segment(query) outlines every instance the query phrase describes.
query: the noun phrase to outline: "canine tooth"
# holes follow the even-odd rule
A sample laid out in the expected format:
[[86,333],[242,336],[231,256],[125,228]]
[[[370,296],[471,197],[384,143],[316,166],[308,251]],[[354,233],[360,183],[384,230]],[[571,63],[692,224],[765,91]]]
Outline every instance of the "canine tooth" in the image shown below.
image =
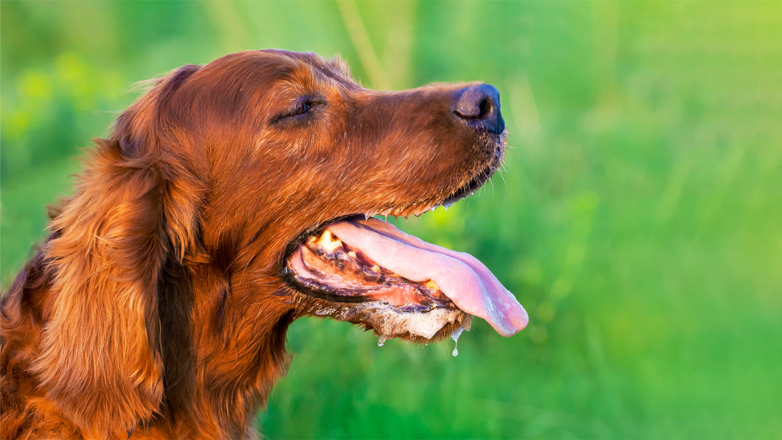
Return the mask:
[[330,230],[325,230],[318,243],[321,247],[329,253],[333,253],[335,249],[342,247],[342,242],[339,240],[335,240]]
[[342,247],[342,243],[340,240],[336,240],[338,241],[331,242],[328,251],[329,253],[333,253],[337,248],[341,248]]
[[370,269],[374,272],[379,273],[380,271],[380,269],[378,265],[373,265]]
[[356,252],[352,251],[350,251],[349,250],[348,255],[353,258],[357,258],[357,256]]
[[428,289],[436,291],[441,289],[439,289],[439,288],[434,281],[430,279],[425,284],[424,282],[424,286]]

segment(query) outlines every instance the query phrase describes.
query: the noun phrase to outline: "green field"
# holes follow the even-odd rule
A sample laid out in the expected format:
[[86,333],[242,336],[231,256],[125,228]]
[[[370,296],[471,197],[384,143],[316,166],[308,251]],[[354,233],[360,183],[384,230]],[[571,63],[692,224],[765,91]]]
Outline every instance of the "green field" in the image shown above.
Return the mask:
[[24,2],[0,1],[0,145],[2,149],[2,211],[0,259],[3,287],[7,287],[33,245],[44,237],[45,206],[71,190],[78,156],[138,94],[130,85],[188,63],[204,63],[231,51],[266,48],[312,51],[328,57],[340,52],[364,85],[401,90],[435,81],[482,80],[499,88],[511,146],[503,172],[474,196],[452,207],[400,223],[400,227],[429,241],[477,255],[529,310],[531,326],[511,339],[502,338],[481,320],[460,341],[458,358],[451,357],[452,343],[422,347],[391,341],[379,348],[375,337],[345,323],[312,319],[296,321],[288,335],[293,364],[259,417],[264,435],[273,438],[477,438],[782,438],[782,3],[770,1],[529,1],[217,2],[68,1]]

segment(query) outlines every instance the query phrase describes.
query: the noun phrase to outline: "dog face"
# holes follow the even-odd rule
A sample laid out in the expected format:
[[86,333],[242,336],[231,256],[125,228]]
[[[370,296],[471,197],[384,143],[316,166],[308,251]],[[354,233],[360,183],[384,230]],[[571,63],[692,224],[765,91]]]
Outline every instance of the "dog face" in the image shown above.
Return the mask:
[[[464,269],[478,274],[461,280],[479,291],[476,298],[453,302],[458,293],[444,291],[440,285],[450,274],[439,274],[440,284],[424,273],[412,274],[410,266],[438,249],[415,252],[395,251],[397,271],[382,264],[378,249],[368,252],[357,243],[369,235],[379,239],[402,232],[371,218],[376,214],[398,216],[419,215],[443,204],[449,205],[475,191],[499,167],[505,151],[504,128],[498,93],[492,86],[476,83],[451,85],[439,84],[398,92],[377,92],[356,84],[341,61],[327,61],[315,55],[275,51],[259,51],[229,55],[200,68],[191,68],[183,78],[171,77],[170,98],[161,93],[158,117],[175,139],[160,145],[173,156],[188,158],[202,181],[209,181],[208,203],[204,208],[201,230],[207,253],[217,256],[227,273],[241,269],[242,285],[256,285],[256,292],[274,291],[274,296],[303,314],[325,315],[363,325],[385,336],[426,340],[442,337],[469,325],[469,313],[500,315],[510,311],[497,330],[509,335],[526,325],[526,313],[476,259],[463,262]],[[353,221],[357,236],[346,242],[330,225]],[[419,246],[400,234],[390,240],[407,243],[406,250]],[[369,247],[383,247],[383,241],[370,241]],[[494,310],[493,300],[509,310]],[[416,323],[427,312],[425,324]],[[451,260],[430,263],[450,265]]]

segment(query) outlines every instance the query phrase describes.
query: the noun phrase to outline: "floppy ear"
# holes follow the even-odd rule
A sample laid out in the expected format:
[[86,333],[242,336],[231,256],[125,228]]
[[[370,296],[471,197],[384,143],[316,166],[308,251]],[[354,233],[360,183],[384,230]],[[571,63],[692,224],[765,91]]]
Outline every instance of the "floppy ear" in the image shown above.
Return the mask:
[[[75,195],[66,202],[51,223],[52,237],[45,247],[46,257],[54,275],[50,293],[54,299],[40,342],[40,350],[33,367],[50,399],[89,436],[102,437],[123,433],[151,417],[158,410],[163,394],[163,368],[159,335],[158,295],[164,267],[170,261],[181,261],[195,240],[197,220],[196,201],[200,195],[194,179],[186,177],[185,167],[176,165],[175,160],[164,163],[155,132],[161,100],[170,90],[175,73],[162,81],[121,116],[111,140],[97,140],[98,148],[86,165]],[[134,151],[124,151],[120,143],[131,141]]]

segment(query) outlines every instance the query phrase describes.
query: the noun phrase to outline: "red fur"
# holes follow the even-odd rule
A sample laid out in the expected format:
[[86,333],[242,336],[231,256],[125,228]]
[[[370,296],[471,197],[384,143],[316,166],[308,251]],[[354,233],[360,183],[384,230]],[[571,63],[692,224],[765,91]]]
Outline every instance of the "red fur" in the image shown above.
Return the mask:
[[[281,280],[280,267],[286,245],[309,227],[346,214],[410,208],[441,199],[466,183],[477,169],[484,168],[488,153],[476,149],[474,136],[443,122],[458,86],[437,85],[403,92],[375,92],[356,85],[339,60],[328,62],[314,55],[271,51],[255,51],[229,55],[202,67],[186,66],[165,77],[118,118],[112,136],[99,140],[85,165],[74,195],[51,210],[50,236],[17,277],[1,301],[2,438],[94,437],[227,438],[254,436],[252,420],[286,366],[285,331],[292,320],[315,309],[320,303],[296,292]],[[326,101],[306,122],[274,121],[304,95],[318,95]]]

